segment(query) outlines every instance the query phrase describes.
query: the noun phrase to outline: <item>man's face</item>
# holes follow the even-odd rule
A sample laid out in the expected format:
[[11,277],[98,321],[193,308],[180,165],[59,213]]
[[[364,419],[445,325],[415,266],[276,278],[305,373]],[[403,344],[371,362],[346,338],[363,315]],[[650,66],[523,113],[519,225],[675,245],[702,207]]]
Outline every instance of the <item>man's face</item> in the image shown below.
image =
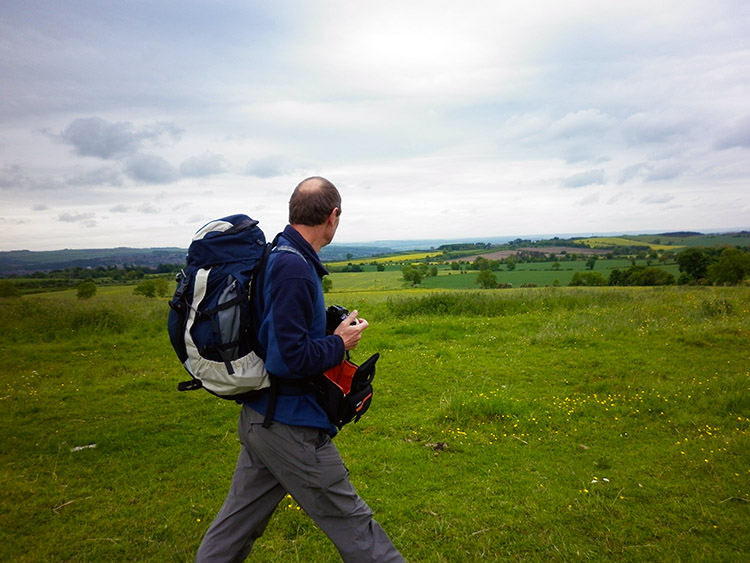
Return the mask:
[[327,227],[328,226],[326,239],[328,244],[332,241],[338,228],[340,220],[341,211],[337,207],[332,213],[333,217],[331,217],[327,223]]

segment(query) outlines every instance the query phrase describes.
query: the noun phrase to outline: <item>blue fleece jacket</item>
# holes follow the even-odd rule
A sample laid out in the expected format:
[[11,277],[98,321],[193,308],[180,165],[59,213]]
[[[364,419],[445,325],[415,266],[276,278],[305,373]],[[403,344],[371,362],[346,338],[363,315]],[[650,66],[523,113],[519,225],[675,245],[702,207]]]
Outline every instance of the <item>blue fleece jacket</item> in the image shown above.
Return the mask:
[[[287,226],[280,237],[276,249],[270,254],[266,269],[262,295],[255,303],[259,321],[258,338],[259,353],[265,357],[266,369],[282,381],[306,378],[319,374],[339,364],[343,359],[345,351],[341,337],[325,334],[326,321],[325,306],[321,278],[328,273],[312,246],[292,226]],[[333,436],[337,430],[318,403],[313,393],[288,395],[282,393],[277,396],[277,402],[273,420],[289,425],[322,428]],[[264,392],[245,403],[265,415],[268,407],[269,392]],[[284,250],[283,247],[290,247],[297,251]]]

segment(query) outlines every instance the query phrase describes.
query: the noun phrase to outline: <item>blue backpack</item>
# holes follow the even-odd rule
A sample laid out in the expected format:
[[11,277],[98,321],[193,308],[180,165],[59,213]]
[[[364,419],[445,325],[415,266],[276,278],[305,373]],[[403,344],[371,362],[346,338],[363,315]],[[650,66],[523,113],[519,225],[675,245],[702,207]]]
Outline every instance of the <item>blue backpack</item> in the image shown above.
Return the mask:
[[188,249],[186,266],[177,277],[177,288],[169,304],[168,333],[175,352],[192,379],[177,385],[180,391],[202,388],[220,397],[228,399],[240,399],[250,393],[270,386],[270,379],[263,362],[253,349],[254,338],[253,313],[250,303],[250,294],[254,277],[266,259],[269,247],[257,222],[246,215],[238,214],[210,222],[197,231]]

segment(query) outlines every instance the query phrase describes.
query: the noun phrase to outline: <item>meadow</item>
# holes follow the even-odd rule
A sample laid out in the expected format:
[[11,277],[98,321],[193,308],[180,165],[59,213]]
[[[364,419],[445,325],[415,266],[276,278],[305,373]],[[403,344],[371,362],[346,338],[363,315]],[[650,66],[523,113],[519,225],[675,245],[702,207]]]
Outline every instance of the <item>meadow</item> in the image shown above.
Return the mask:
[[[594,270],[588,270],[584,260],[557,262],[557,268],[554,262],[534,262],[520,263],[510,272],[505,266],[493,273],[500,284],[510,284],[515,288],[519,288],[525,284],[534,284],[539,287],[568,286],[576,272],[584,273],[591,271],[599,274],[606,280],[613,269],[627,270],[632,265],[646,266],[650,263],[646,260],[620,259],[597,260]],[[385,271],[377,271],[376,266],[366,262],[362,266],[363,272],[332,272],[329,276],[333,284],[333,292],[366,292],[399,290],[408,287],[402,276],[402,263],[391,263],[385,266]],[[464,290],[477,289],[477,270],[456,271],[451,269],[449,264],[441,263],[436,265],[438,275],[424,277],[419,285],[422,289],[433,290]],[[654,261],[653,265],[670,273],[677,279],[680,274],[678,265],[673,262],[664,264]]]
[[[750,554],[750,288],[673,287],[661,288],[553,288],[481,290],[351,288],[336,280],[327,301],[358,309],[371,324],[354,359],[381,352],[372,408],[358,424],[350,424],[335,438],[356,487],[406,558],[413,562],[524,561],[741,561]],[[175,385],[186,378],[172,351],[165,330],[166,300],[134,296],[132,287],[101,288],[92,300],[77,300],[73,291],[1,300],[0,378],[1,470],[0,560],[26,562],[191,561],[201,537],[224,499],[237,454],[236,422],[239,406],[201,392],[178,393]],[[339,560],[333,546],[289,497],[280,506],[249,560],[275,562]]]

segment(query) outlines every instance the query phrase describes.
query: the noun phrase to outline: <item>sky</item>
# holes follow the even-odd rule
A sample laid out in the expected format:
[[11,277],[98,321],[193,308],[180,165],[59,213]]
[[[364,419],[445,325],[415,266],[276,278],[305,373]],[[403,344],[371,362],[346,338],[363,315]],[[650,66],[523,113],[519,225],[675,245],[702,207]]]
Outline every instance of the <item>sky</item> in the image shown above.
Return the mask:
[[481,237],[750,229],[750,3],[745,0],[634,0],[616,3],[597,0],[450,1],[242,0],[127,0],[2,0],[0,18],[0,250],[133,247],[187,247],[194,232],[210,220],[241,212],[257,219],[269,239],[286,225],[288,198],[299,180],[321,174],[336,184],[343,196],[341,224],[334,243],[409,239],[476,239]]

